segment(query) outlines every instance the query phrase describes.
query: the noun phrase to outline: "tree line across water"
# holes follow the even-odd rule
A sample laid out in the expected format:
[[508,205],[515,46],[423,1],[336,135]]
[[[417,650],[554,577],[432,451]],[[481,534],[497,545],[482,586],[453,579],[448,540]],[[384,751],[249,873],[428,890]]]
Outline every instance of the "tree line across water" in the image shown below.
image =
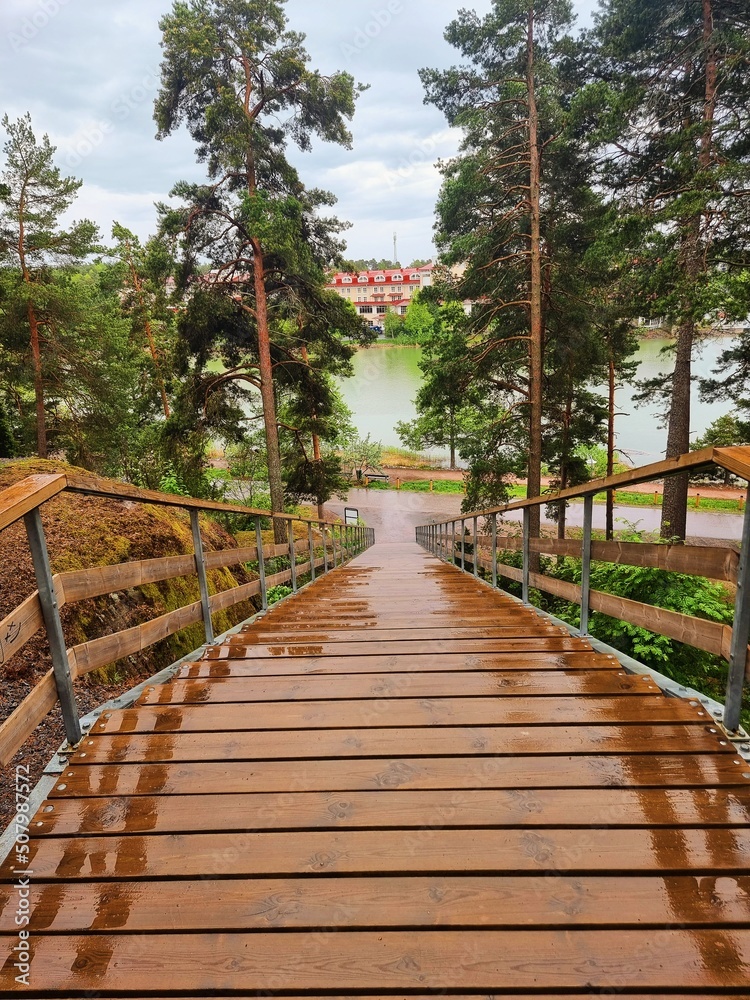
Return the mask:
[[[592,29],[576,33],[569,0],[494,0],[486,17],[463,9],[445,30],[458,62],[449,70],[421,70],[426,97],[463,136],[458,154],[446,164],[435,216],[440,261],[435,282],[411,307],[406,324],[425,349],[417,423],[399,428],[406,444],[444,442],[468,464],[466,504],[472,509],[504,501],[511,477],[526,476],[530,494],[539,494],[543,465],[563,488],[588,479],[587,449],[605,445],[613,468],[616,388],[634,377],[635,318],[659,318],[672,333],[674,364],[669,376],[641,385],[643,396],[662,400],[668,428],[667,458],[689,450],[693,350],[707,327],[746,319],[750,309],[750,10],[744,0],[604,0]],[[333,379],[351,374],[352,353],[373,338],[351,304],[325,288],[328,273],[343,266],[345,223],[331,214],[333,194],[307,187],[287,155],[290,144],[307,151],[315,139],[350,147],[349,123],[364,87],[343,71],[326,76],[311,68],[303,36],[289,29],[282,0],[187,0],[161,19],[163,62],[154,116],[160,141],[185,125],[207,174],[204,183],[178,182],[159,212],[158,232],[145,243],[118,224],[107,247],[93,222],[62,225],[81,183],[60,173],[49,138],[37,139],[29,116],[2,122],[7,137],[0,193],[0,455],[65,451],[69,461],[138,483],[204,495],[214,489],[208,462],[217,441],[229,449],[238,477],[266,483],[273,510],[300,498],[322,503],[346,487],[340,456],[345,415]],[[726,398],[743,436],[748,404],[750,336],[741,336],[703,391]],[[688,482],[672,478],[666,486],[662,534],[685,538]]]

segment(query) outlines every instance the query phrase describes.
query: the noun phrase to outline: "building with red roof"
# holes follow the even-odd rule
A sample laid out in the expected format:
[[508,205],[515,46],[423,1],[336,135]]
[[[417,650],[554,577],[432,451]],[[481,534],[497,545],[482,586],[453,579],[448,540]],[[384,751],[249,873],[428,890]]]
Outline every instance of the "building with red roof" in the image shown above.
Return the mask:
[[423,267],[355,272],[339,272],[331,276],[326,287],[352,303],[361,317],[373,328],[382,329],[386,314],[390,312],[404,316],[415,293],[433,284],[434,263]]

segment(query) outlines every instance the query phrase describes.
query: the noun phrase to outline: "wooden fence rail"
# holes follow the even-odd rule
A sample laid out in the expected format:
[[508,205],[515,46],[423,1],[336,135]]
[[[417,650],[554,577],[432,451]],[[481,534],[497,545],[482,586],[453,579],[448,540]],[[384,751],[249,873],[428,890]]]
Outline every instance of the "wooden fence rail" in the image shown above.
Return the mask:
[[[136,626],[74,646],[55,655],[53,642],[53,670],[46,674],[0,728],[0,766],[6,766],[60,699],[60,688],[93,671],[141,651],[187,627],[249,599],[260,596],[266,608],[269,588],[291,583],[296,590],[298,578],[341,565],[375,542],[371,529],[296,517],[233,505],[160,494],[93,477],[57,475],[32,476],[0,493],[0,530],[35,514],[44,503],[65,491],[107,498],[168,506],[188,510],[195,519],[198,511],[244,514],[255,519],[258,545],[204,553],[202,545],[192,554],[95,567],[51,575],[48,580],[57,622],[63,606],[181,577],[199,576],[207,571],[242,565],[256,566],[259,579],[209,596],[205,611],[201,600]],[[0,666],[6,663],[48,624],[39,590],[0,622]],[[294,540],[290,526],[290,544],[263,545],[259,524],[266,519],[305,526],[306,537]],[[287,559],[289,567],[266,576],[266,562]],[[68,733],[79,725],[78,719],[65,718]],[[38,578],[40,571],[38,555],[32,546]],[[213,633],[207,622],[207,636]],[[307,553],[307,562],[298,562]]]
[[[741,551],[727,547],[595,541],[592,534],[594,497],[600,493],[715,466],[750,481],[750,448],[710,448],[546,496],[534,497],[498,508],[466,514],[454,520],[418,527],[416,539],[433,553],[477,574],[482,567],[496,584],[499,576],[522,584],[524,603],[528,604],[532,587],[581,606],[581,635],[587,635],[590,611],[596,611],[727,659],[730,665],[724,721],[727,732],[738,739],[741,732],[740,719],[744,686],[750,679],[750,506],[746,504]],[[595,561],[656,569],[736,584],[737,594],[733,627],[591,589],[591,563]],[[531,537],[529,513],[533,507],[564,502],[581,497],[584,503],[583,540]],[[582,584],[578,585],[535,572],[531,557],[540,554],[578,558],[582,561]],[[498,518],[515,509],[524,511],[523,535],[498,534]],[[506,565],[497,556],[501,551],[522,553],[523,569]],[[480,519],[486,522],[492,533],[479,532]]]

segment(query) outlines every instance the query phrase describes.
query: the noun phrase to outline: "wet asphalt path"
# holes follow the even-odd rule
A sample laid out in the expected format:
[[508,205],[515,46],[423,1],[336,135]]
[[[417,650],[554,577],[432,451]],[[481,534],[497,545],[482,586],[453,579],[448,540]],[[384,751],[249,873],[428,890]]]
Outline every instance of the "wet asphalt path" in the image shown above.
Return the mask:
[[[400,491],[366,490],[352,489],[346,504],[336,501],[327,504],[328,510],[343,518],[345,507],[355,508],[367,525],[374,528],[379,541],[397,542],[414,541],[416,526],[460,516],[463,495],[413,493]],[[741,515],[698,511],[690,511],[688,515],[688,534],[691,538],[714,539],[737,541],[741,539],[743,519]],[[633,524],[640,530],[648,532],[659,531],[661,512],[658,508],[631,507],[619,506],[615,508],[616,529],[622,530]],[[568,511],[568,523],[572,526],[582,526],[584,504],[572,504]],[[605,526],[605,507],[597,504],[594,508],[594,527],[603,530]],[[507,523],[518,523],[521,519],[520,511],[507,515]]]

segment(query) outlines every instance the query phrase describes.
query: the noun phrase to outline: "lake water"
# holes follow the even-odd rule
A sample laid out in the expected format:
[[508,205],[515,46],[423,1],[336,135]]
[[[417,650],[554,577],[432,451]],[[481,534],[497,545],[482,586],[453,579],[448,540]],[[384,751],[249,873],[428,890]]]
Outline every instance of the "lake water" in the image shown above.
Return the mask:
[[[417,347],[375,347],[358,351],[353,361],[355,377],[340,381],[340,388],[344,399],[354,414],[354,422],[362,436],[369,433],[373,439],[391,447],[402,445],[394,429],[396,422],[412,420],[416,415],[414,400],[423,376],[418,366],[422,350]],[[636,407],[633,401],[634,388],[627,386],[618,391],[617,447],[636,466],[658,461],[663,457],[666,446],[666,433],[655,404]],[[654,339],[642,341],[637,358],[639,362],[638,378],[651,378],[673,369],[673,356],[660,354],[669,341]],[[702,403],[695,385],[693,392],[691,433],[693,439],[701,435],[714,420],[731,409],[727,401]],[[695,353],[694,375],[707,377],[715,367],[719,355],[731,345],[732,338],[722,337],[706,341]],[[443,458],[447,453],[435,451]]]

